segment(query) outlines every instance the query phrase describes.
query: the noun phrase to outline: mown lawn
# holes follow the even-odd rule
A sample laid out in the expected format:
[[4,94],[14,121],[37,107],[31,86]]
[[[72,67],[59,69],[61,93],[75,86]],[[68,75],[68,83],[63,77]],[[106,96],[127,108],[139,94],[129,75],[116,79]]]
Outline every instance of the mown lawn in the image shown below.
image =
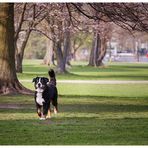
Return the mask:
[[[0,145],[148,145],[148,88],[147,84],[80,84],[64,84],[60,83],[57,85],[59,93],[59,113],[56,115],[53,114],[51,119],[44,121],[39,120],[35,112],[35,105],[33,96],[22,95],[0,96]],[[148,64],[113,64],[103,69],[92,68],[84,66],[84,62],[82,67],[76,63],[74,67],[69,70],[71,74],[57,76],[58,79],[81,79],[84,75],[84,79],[89,79],[91,76],[93,80],[99,76],[105,79],[117,80],[114,75],[119,79],[124,81],[127,77],[127,80],[147,80]],[[36,74],[37,71],[39,75],[46,75],[48,67],[43,65],[39,65],[40,61],[25,61],[24,66],[24,73],[19,75],[19,79],[31,80]],[[22,82],[27,87],[33,89],[33,84],[31,82]],[[107,77],[102,77],[105,73]],[[133,79],[132,74],[136,75]]]
[[[87,66],[88,63],[86,62],[80,62],[82,63],[77,62],[73,62],[72,65],[73,65],[72,68],[68,68],[68,73],[65,75],[57,75],[57,79],[60,80],[64,79],[75,80],[119,80],[148,80],[148,64],[134,63],[107,63],[105,67],[104,68],[100,68],[92,67]],[[23,74],[18,74],[19,79],[22,80],[26,79],[31,81],[33,77],[40,76],[44,76],[48,77],[48,73],[47,72],[49,68],[49,66],[45,65],[42,64],[42,60],[24,60],[24,64],[23,69],[24,70]]]
[[141,96],[136,98],[124,97],[119,98],[115,97],[106,97],[88,96],[90,97],[82,96],[59,96],[59,112],[58,116],[53,114],[50,120],[43,121],[39,121],[39,120],[35,112],[35,107],[32,96],[3,96],[1,100],[7,99],[0,104],[3,105],[7,103],[13,108],[9,109],[0,109],[0,144],[3,145],[148,145],[148,102],[147,98]]

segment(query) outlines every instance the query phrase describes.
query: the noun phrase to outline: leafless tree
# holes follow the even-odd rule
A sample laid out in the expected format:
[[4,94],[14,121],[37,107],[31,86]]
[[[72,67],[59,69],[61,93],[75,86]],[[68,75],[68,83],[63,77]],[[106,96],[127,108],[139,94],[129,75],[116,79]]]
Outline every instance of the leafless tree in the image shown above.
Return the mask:
[[40,5],[41,4],[29,3],[30,4],[24,3],[16,3],[14,9],[15,18],[14,16],[15,24],[15,37],[14,37],[16,52],[16,68],[17,72],[23,73],[22,72],[22,64],[24,53],[25,48],[30,35],[33,30],[44,20],[46,16],[46,12],[44,6]]
[[[128,30],[130,32],[137,30],[138,31],[143,31],[147,32],[148,30],[148,23],[147,19],[148,13],[148,4],[146,3],[72,3],[68,4],[68,5],[70,13],[71,11],[71,16],[73,16],[73,12],[77,12],[92,21],[97,22],[96,28],[100,23],[104,22],[104,24],[100,29],[105,27],[106,29],[105,24],[110,24],[108,23],[112,22],[121,27],[124,29]],[[103,54],[104,55],[105,55],[105,51],[107,39],[110,35],[110,29],[105,33],[106,37],[102,37],[105,35],[101,34],[100,34],[99,30],[93,29],[94,35],[93,41],[92,44],[92,48],[90,56],[89,65],[96,66],[102,65]],[[91,25],[92,29],[93,28],[92,26],[94,25]],[[108,35],[106,34],[108,31]],[[110,26],[107,27],[110,28]],[[104,45],[101,44],[103,43]]]

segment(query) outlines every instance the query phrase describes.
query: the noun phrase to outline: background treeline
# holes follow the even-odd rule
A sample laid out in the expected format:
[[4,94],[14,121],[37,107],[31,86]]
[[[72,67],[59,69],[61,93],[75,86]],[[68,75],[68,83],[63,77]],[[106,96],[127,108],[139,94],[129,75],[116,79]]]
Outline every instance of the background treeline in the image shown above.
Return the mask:
[[[148,43],[147,34],[139,32],[145,30],[145,26],[142,28],[138,27],[141,20],[138,18],[135,26],[135,20],[137,16],[130,11],[129,15],[126,11],[123,12],[127,14],[125,14],[123,19],[122,9],[129,8],[135,10],[137,7],[137,3],[125,4],[120,3],[115,5],[109,3],[105,5],[101,3],[97,3],[97,10],[101,12],[96,12],[95,5],[91,4],[81,4],[49,3],[38,3],[40,4],[32,3],[17,3],[14,7],[15,28],[16,56],[16,68],[17,72],[23,72],[22,65],[23,58],[33,58],[44,59],[42,63],[54,66],[56,62],[57,72],[62,73],[66,73],[66,65],[71,65],[70,62],[72,60],[78,60],[80,59],[88,61],[88,65],[93,66],[98,66],[98,67],[103,65],[103,59],[107,53],[111,53],[111,50],[115,48],[118,50],[127,50],[137,55],[143,44],[146,45],[143,47],[147,50]],[[121,14],[116,12],[117,6],[121,6],[120,7]],[[115,13],[120,16],[116,18],[111,14]],[[116,43],[116,47],[112,47],[112,43]],[[140,7],[144,9],[145,5],[142,5]],[[131,20],[132,14],[135,18]],[[134,23],[135,27],[131,24]],[[125,21],[123,20],[128,19]]]
[[[44,55],[43,63],[50,65],[55,65],[55,71],[58,73],[67,73],[67,65],[71,65],[71,59],[77,59],[78,54],[82,49],[81,57],[87,57],[88,65],[98,67],[104,65],[103,60],[108,50],[113,48],[113,43],[116,44],[115,48],[121,50],[123,49],[130,50],[138,57],[140,48],[147,50],[147,41],[148,23],[147,19],[148,13],[148,3],[15,3],[1,3],[0,6],[0,70],[2,71],[0,74],[0,94],[17,93],[26,93],[31,92],[22,86],[17,78],[17,72],[22,73],[23,69],[22,64],[25,52],[29,54],[30,50],[34,50],[30,54],[30,58],[37,57],[41,58]],[[47,47],[43,47],[45,43]]]

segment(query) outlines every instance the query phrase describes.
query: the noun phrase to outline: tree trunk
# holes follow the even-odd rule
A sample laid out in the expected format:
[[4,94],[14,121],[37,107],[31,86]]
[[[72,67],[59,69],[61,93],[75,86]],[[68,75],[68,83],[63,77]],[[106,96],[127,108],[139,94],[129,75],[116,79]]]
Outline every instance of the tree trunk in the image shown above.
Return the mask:
[[23,72],[22,64],[23,58],[21,54],[22,53],[17,53],[15,59],[16,57],[15,61],[16,65],[16,72],[21,73]]
[[66,73],[66,67],[64,63],[62,50],[61,41],[57,41],[56,43],[55,54],[56,52],[57,66],[57,73]]
[[87,65],[91,66],[95,66],[98,67],[104,65],[102,61],[106,53],[107,47],[107,41],[105,37],[103,38],[100,37],[99,32],[98,34],[95,30],[94,35],[94,37],[92,43],[92,47],[89,60],[89,64]]
[[54,60],[54,44],[52,40],[47,39],[46,52],[43,62],[43,64],[49,65],[52,66],[50,65],[55,65]]
[[94,66],[98,66],[98,59],[99,55],[101,52],[101,43],[100,36],[97,32],[96,35],[96,37],[94,51]]
[[[57,39],[54,40],[54,42],[56,45],[55,51],[56,55],[57,63],[57,73],[67,73],[66,68],[67,57],[70,49],[70,32],[68,28],[70,24],[70,22],[65,22],[65,30],[64,34],[63,32],[61,33],[63,23],[62,25],[62,22],[59,22],[58,27],[59,35],[58,33]],[[62,42],[64,47],[63,49],[63,53],[62,50]]]
[[20,48],[19,46],[18,48],[16,44],[16,71],[19,73],[22,73],[23,71],[22,64],[24,55],[24,51],[29,38],[31,31],[32,30],[28,29],[25,34],[25,36],[22,42]]
[[63,55],[64,65],[66,65],[66,64],[70,66],[70,50],[71,46],[70,39],[70,30],[69,29],[70,23],[68,19],[65,23],[65,29],[66,27],[64,34],[64,46]]
[[136,41],[136,58],[137,62],[140,62],[140,55],[139,51],[140,47],[140,41]]
[[6,3],[2,3],[1,5],[0,3],[0,72],[0,94],[9,94],[14,93],[12,94],[19,93],[29,93],[33,92],[23,87],[18,81],[15,69],[15,56],[14,37],[14,19],[13,21],[14,15],[14,6],[11,2],[11,4]]
[[100,50],[101,48],[101,44],[100,35],[96,32],[94,32],[94,37],[92,43],[92,47],[89,60],[89,64],[87,65],[92,66],[98,66],[98,62],[97,62],[99,55]]
[[101,41],[101,46],[98,59],[97,60],[97,66],[103,66],[104,65],[102,61],[106,53],[107,47],[107,42],[105,38],[102,38]]
[[[94,66],[94,50],[95,42],[95,38],[94,36],[92,43],[92,46],[89,59],[89,64],[87,65],[91,66]],[[94,35],[95,36],[95,32]]]

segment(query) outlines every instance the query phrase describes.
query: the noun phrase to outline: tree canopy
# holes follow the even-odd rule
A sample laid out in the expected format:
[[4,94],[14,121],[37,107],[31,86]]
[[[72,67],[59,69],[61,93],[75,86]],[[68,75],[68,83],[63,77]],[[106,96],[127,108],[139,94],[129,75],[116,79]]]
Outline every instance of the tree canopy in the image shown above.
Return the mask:
[[68,5],[69,12],[70,11],[73,9],[77,10],[78,12],[82,14],[86,17],[90,19],[102,21],[107,22],[113,22],[118,25],[125,29],[143,31],[148,31],[148,23],[147,19],[148,15],[148,4],[146,3],[72,3]]

